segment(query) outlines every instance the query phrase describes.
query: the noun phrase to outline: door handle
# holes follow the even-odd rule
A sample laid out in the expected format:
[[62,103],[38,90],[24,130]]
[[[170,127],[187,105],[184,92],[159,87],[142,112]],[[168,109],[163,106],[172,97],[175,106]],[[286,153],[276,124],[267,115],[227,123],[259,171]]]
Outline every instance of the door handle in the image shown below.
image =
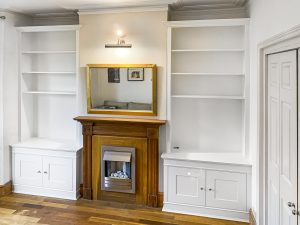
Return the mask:
[[295,204],[291,202],[286,203],[288,204],[288,207],[293,208],[295,208]]
[[293,215],[299,215],[299,211],[298,211],[295,209],[293,209],[292,212]]

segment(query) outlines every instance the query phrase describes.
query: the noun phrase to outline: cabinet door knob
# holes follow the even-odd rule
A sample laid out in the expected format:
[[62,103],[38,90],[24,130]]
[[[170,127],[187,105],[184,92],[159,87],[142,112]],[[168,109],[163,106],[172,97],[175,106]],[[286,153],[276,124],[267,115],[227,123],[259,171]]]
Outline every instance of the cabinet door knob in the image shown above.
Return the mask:
[[213,191],[213,189],[211,188],[207,189],[210,191]]
[[46,171],[44,171],[44,174],[48,174],[48,172]]
[[38,171],[36,172],[40,174],[41,172],[42,171]]
[[205,188],[201,187],[200,189],[201,191],[205,190]]

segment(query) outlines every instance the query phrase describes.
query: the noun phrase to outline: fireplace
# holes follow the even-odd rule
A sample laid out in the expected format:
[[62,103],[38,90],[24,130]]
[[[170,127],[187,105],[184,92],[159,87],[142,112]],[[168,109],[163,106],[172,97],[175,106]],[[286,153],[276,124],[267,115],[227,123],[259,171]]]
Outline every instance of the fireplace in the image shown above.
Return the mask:
[[[83,125],[83,199],[112,201],[157,207],[161,199],[158,194],[158,177],[159,153],[158,149],[159,143],[159,127],[167,122],[163,120],[130,118],[119,118],[93,117],[86,116],[74,118]],[[131,155],[131,160],[135,158],[134,163],[135,173],[135,181],[131,178],[132,182],[135,183],[135,193],[123,192],[115,192],[102,189],[103,172],[102,151],[102,146],[118,146],[135,148],[135,156]]]
[[110,146],[102,145],[101,148],[101,190],[106,191],[120,192],[129,193],[135,193],[135,164],[136,166],[135,159],[135,148],[126,147]]

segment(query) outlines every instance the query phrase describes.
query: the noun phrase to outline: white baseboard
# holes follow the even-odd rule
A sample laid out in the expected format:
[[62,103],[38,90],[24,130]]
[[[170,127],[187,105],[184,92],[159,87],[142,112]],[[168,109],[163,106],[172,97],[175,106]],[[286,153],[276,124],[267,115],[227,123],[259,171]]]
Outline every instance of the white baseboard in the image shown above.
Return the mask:
[[163,211],[190,215],[201,216],[228,220],[245,222],[249,222],[249,214],[248,212],[238,211],[219,209],[211,208],[196,206],[187,205],[174,203],[164,202]]
[[16,185],[14,185],[13,188],[13,192],[15,193],[33,195],[38,196],[42,196],[49,197],[65,199],[72,200],[76,200],[80,197],[80,193],[79,189],[76,191],[69,191],[55,190],[42,188],[26,186]]

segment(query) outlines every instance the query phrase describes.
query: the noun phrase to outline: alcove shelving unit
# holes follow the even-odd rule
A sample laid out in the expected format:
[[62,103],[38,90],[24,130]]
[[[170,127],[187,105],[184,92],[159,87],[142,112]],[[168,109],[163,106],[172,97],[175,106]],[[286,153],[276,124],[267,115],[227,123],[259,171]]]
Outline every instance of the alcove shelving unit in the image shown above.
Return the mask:
[[20,138],[21,142],[38,138],[52,140],[70,143],[73,141],[74,148],[77,143],[77,133],[76,124],[73,120],[77,112],[77,89],[78,63],[79,55],[78,46],[79,26],[75,25],[67,26],[49,26],[19,27],[17,28],[20,34],[20,46],[19,50],[20,54],[19,58],[20,62],[20,129]]
[[73,119],[78,113],[78,101],[79,52],[79,25],[67,25],[65,26],[42,26],[16,27],[19,34],[19,133],[20,142],[12,145],[13,149],[13,173],[14,191],[20,193],[34,194],[73,199],[77,199],[79,184],[78,171],[80,152],[78,125]]
[[[162,155],[164,162],[164,190],[165,194],[164,205],[164,211],[183,212],[192,214],[235,219],[245,221],[248,217],[247,212],[250,201],[251,164],[249,160],[248,145],[249,72],[248,57],[248,19],[223,19],[219,20],[177,21],[165,22],[168,29],[168,56],[167,75],[168,87],[167,100],[168,104],[167,109],[167,152]],[[212,173],[211,169],[223,170],[220,174],[216,172]],[[230,193],[231,189],[236,190],[238,197]],[[220,196],[211,194],[218,192]],[[223,185],[217,187],[218,182]],[[238,174],[244,174],[240,178]],[[224,180],[220,181],[221,176]]]
[[239,153],[243,156],[248,157],[247,141],[248,123],[248,69],[248,19],[232,19],[228,20],[212,20],[167,22],[169,28],[168,37],[168,143],[167,153],[173,153]]

